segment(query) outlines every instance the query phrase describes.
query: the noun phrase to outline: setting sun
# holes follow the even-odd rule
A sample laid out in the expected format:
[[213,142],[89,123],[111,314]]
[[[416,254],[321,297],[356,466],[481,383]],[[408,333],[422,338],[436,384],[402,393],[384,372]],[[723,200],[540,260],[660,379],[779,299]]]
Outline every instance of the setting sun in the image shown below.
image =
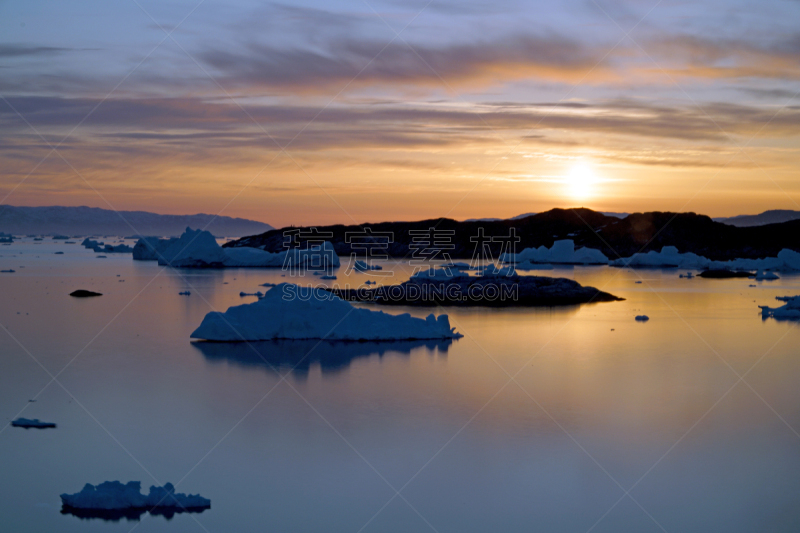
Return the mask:
[[591,167],[585,164],[576,164],[563,179],[568,189],[568,193],[572,198],[584,200],[593,197],[595,188],[598,181],[596,176]]

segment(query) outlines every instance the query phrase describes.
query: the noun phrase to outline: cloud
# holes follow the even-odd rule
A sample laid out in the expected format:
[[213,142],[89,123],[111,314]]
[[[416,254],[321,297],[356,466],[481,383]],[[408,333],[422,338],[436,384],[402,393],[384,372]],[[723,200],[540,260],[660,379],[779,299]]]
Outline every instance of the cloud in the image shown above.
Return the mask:
[[48,55],[56,54],[72,50],[68,48],[41,46],[35,46],[19,44],[0,44],[0,58],[11,58],[35,56]]
[[250,89],[266,88],[308,92],[316,92],[350,84],[357,86],[442,85],[442,79],[454,86],[493,84],[528,78],[562,81],[576,81],[584,77],[599,79],[611,76],[609,65],[597,49],[566,37],[555,35],[542,36],[520,35],[497,40],[448,45],[439,47],[417,44],[408,45],[402,41],[353,39],[334,40],[321,49],[279,48],[263,44],[251,43],[238,50],[211,49],[201,52],[198,57],[218,74],[222,86]]
[[[100,100],[46,97],[14,97],[6,100],[35,127],[47,133],[70,129],[95,108],[81,129],[95,136],[141,142],[187,143],[208,143],[273,148],[290,142],[299,132],[304,131],[293,143],[294,148],[311,150],[338,147],[404,147],[497,142],[497,137],[534,139],[580,133],[688,141],[731,142],[731,136],[773,138],[800,135],[800,108],[791,106],[781,109],[725,103],[673,106],[620,99],[589,104],[545,103],[493,106],[479,105],[462,107],[400,104],[330,106],[321,112],[319,107],[304,105],[238,105],[230,100],[207,100],[199,98],[110,98],[95,109]],[[32,133],[12,109],[0,102],[0,134]]]

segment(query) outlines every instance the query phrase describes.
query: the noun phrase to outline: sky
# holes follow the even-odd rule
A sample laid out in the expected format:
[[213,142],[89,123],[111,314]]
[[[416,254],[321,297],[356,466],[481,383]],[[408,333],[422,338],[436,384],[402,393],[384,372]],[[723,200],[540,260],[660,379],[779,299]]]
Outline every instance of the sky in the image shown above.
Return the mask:
[[519,1],[390,0],[272,3],[244,1],[88,1],[0,0],[0,201],[12,205],[74,205],[180,214],[203,212],[261,220],[275,226],[450,218],[507,217],[559,207],[584,206],[603,211],[688,211],[723,216],[800,207],[800,0],[726,1],[613,0]]

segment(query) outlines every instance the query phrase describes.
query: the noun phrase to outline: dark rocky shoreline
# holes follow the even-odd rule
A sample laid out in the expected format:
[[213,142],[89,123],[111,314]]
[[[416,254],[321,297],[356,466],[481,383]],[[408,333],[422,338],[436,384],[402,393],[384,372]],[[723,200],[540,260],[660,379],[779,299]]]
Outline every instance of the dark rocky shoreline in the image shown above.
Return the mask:
[[459,277],[448,280],[410,280],[401,284],[368,288],[344,289],[330,288],[331,292],[348,301],[376,303],[381,305],[444,306],[522,307],[574,305],[587,303],[620,301],[624,299],[592,287],[584,287],[577,282],[566,278],[515,275],[506,276]]

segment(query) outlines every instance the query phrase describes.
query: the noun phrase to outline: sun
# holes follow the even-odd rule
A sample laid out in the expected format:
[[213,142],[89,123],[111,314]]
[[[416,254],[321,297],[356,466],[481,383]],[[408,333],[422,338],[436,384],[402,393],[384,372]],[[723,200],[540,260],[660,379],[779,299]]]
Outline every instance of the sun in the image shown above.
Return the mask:
[[594,188],[598,181],[597,177],[591,167],[585,164],[579,163],[572,167],[568,174],[564,178],[564,182],[567,188],[568,193],[573,199],[583,200],[591,198],[594,194]]

